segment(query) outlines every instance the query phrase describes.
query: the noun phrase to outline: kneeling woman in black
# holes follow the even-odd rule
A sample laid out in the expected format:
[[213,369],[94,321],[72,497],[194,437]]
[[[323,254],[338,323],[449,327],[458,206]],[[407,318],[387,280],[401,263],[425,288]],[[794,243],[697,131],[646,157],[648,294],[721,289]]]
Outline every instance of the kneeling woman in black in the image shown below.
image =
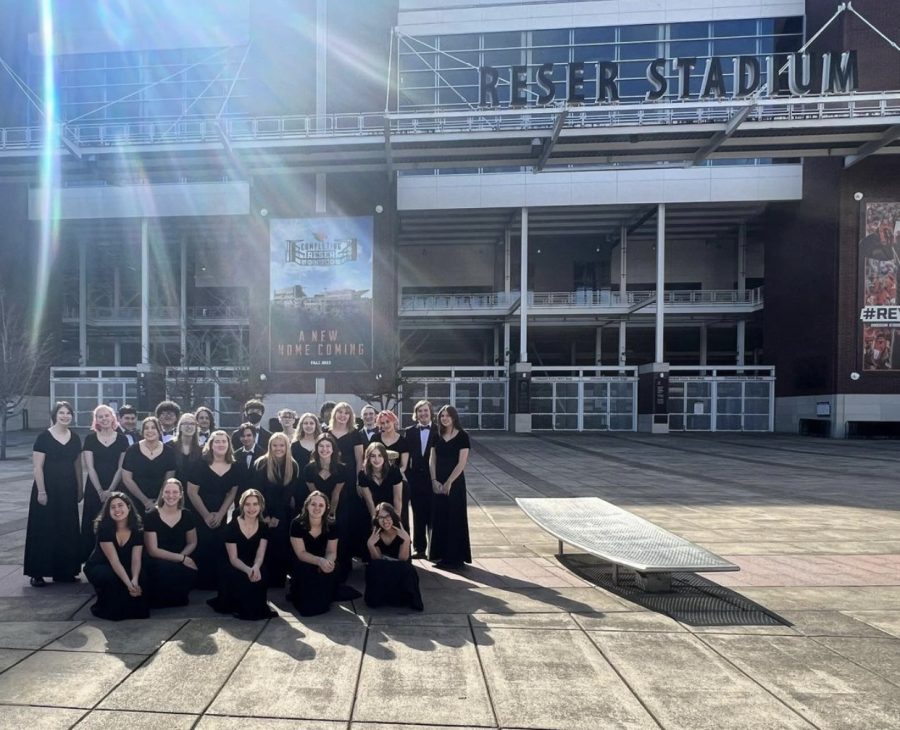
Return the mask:
[[239,619],[258,620],[270,618],[277,615],[267,604],[267,585],[263,566],[268,540],[269,530],[261,518],[265,508],[265,500],[257,489],[249,489],[242,494],[239,503],[239,515],[226,525],[225,544],[228,562],[223,567],[218,596],[208,600],[207,604],[219,613],[232,614]]
[[148,618],[149,612],[146,599],[140,583],[143,545],[140,519],[129,498],[121,492],[112,492],[106,501],[96,522],[97,545],[84,567],[85,574],[95,589],[97,600],[90,610],[96,617],[116,621],[120,620]]
[[370,555],[370,561],[366,568],[366,585],[364,601],[371,607],[389,606],[406,607],[419,611],[424,610],[420,593],[418,576],[410,560],[410,536],[402,527],[397,511],[388,502],[382,502],[376,506],[373,522],[373,530],[367,544]]
[[336,587],[336,569],[338,536],[329,519],[329,502],[327,496],[320,491],[313,491],[304,501],[301,512],[290,524],[290,538],[292,550],[290,591],[287,596],[301,616],[311,616],[326,613],[335,597]]
[[145,565],[148,591],[152,608],[159,608],[189,605],[189,593],[196,585],[198,574],[197,565],[190,556],[196,549],[198,541],[195,518],[190,511],[183,509],[184,501],[183,487],[179,479],[171,478],[164,483],[156,508],[145,516],[144,527]]

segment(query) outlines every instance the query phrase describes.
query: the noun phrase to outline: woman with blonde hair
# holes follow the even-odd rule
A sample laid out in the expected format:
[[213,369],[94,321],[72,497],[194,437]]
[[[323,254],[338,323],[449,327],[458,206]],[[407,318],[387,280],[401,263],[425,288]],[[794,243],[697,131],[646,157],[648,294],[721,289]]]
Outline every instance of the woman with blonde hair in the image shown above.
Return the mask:
[[118,489],[122,478],[122,466],[125,452],[129,446],[127,437],[118,431],[118,421],[115,411],[107,405],[99,405],[94,409],[91,430],[84,440],[82,456],[87,477],[85,486],[81,528],[81,557],[82,563],[87,560],[94,548],[95,542],[94,522],[110,493]]
[[196,549],[198,540],[195,517],[189,510],[184,509],[184,491],[182,483],[177,478],[170,478],[164,483],[154,510],[147,513],[144,522],[144,538],[145,562],[148,592],[152,607],[159,608],[188,605],[190,592],[197,583],[198,567],[191,556]]
[[230,438],[224,430],[214,431],[203,448],[201,460],[196,464],[188,483],[188,498],[197,516],[198,546],[194,556],[199,568],[198,588],[213,588],[217,585],[218,567],[222,561],[225,520],[243,477],[243,472],[235,461]]
[[227,562],[223,567],[218,596],[207,601],[209,606],[219,613],[231,614],[240,619],[249,620],[259,620],[271,618],[277,615],[269,606],[267,600],[267,583],[265,575],[264,563],[269,537],[269,530],[262,518],[266,507],[264,496],[256,489],[249,489],[242,494],[239,503],[239,514],[227,526],[224,539]]
[[[310,462],[317,438],[323,433],[318,417],[310,412],[301,414],[291,447],[291,453],[301,470]],[[300,505],[295,505],[295,512],[299,511]]]
[[297,412],[290,408],[282,408],[277,413],[277,419],[281,427],[281,432],[285,434],[288,438],[289,442],[294,440],[297,432]]
[[266,553],[266,565],[269,587],[284,587],[287,572],[289,553],[289,526],[292,515],[291,504],[300,476],[299,467],[290,454],[290,443],[287,435],[283,433],[273,433],[269,441],[266,454],[256,460],[253,465],[253,472],[250,482],[264,497],[266,505],[266,515],[263,520],[269,529],[269,542]]

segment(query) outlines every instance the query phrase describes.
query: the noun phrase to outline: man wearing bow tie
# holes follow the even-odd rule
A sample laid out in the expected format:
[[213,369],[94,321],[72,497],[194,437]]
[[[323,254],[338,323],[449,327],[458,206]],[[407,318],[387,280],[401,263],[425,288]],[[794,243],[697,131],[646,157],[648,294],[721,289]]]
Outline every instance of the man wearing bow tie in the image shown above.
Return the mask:
[[425,556],[429,529],[431,520],[432,496],[433,492],[429,464],[430,454],[437,436],[437,431],[432,422],[432,404],[426,400],[420,400],[415,405],[414,411],[417,423],[406,429],[405,434],[410,453],[407,474],[410,490],[410,497],[413,519],[413,537],[414,557],[421,558]]
[[359,431],[365,440],[364,447],[368,446],[373,440],[378,435],[379,431],[376,425],[376,419],[377,413],[375,408],[371,405],[367,404],[361,409],[360,414],[363,422],[363,426]]

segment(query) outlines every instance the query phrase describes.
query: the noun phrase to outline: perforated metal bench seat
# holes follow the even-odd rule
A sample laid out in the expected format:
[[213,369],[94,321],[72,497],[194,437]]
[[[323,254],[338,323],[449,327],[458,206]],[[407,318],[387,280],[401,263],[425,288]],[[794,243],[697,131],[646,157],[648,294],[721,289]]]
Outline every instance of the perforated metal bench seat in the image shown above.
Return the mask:
[[618,582],[618,566],[626,567],[637,573],[639,585],[646,590],[668,590],[672,572],[707,572],[738,571],[740,567],[715,554],[636,515],[598,498],[517,498],[517,504],[530,518],[559,541],[559,554],[563,553],[563,543],[567,543],[612,564],[614,582]]

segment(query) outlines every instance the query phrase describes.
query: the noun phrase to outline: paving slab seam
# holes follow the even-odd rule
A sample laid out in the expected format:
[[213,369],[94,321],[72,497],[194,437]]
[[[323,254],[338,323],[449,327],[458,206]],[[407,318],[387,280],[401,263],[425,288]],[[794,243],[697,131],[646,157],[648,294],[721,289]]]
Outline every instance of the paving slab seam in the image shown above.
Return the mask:
[[0,675],[1,675],[20,664],[27,659],[38,652],[41,649],[27,650],[21,650],[29,652],[7,667],[0,671]]
[[[798,709],[792,706],[743,669],[720,651],[707,640],[708,636],[699,634],[692,634],[696,639],[740,674],[744,676],[751,682],[760,688],[764,692],[773,698],[777,702],[799,717],[810,725],[818,730],[826,730],[805,715]],[[788,635],[786,638],[806,639],[809,637],[799,636],[793,637]]]
[[[775,466],[805,473],[816,472],[830,476],[837,474],[850,477],[860,478],[859,473],[849,470],[801,465],[785,462],[773,462],[746,456],[716,453],[714,457],[729,461],[734,461],[764,466]],[[698,449],[685,448],[681,446],[670,445],[657,442],[653,443],[639,439],[632,438],[617,434],[613,438],[630,443],[639,444],[643,446],[648,445],[658,449],[695,454],[703,456],[710,456],[709,452]]]
[[665,726],[649,706],[645,703],[643,699],[635,690],[623,674],[599,644],[595,641],[590,632],[586,630],[580,623],[578,627],[590,643],[599,653],[619,679],[658,727],[665,730]]
[[490,683],[485,670],[484,663],[479,648],[477,637],[472,624],[472,616],[470,613],[467,618],[467,622],[481,673],[482,679],[484,683],[488,700],[495,723],[496,729],[501,727]]
[[[582,453],[589,453],[603,459],[645,471],[651,471],[670,476],[678,476],[698,482],[704,482],[715,485],[731,487],[738,486],[755,493],[768,496],[774,495],[779,498],[786,500],[787,496],[784,491],[774,487],[741,481],[736,479],[723,479],[718,477],[681,470],[669,467],[657,466],[609,454],[602,451],[584,446],[579,446],[551,438],[544,438],[547,442],[564,448]],[[841,499],[824,497],[803,492],[802,496],[804,503],[844,507],[846,503]],[[667,448],[660,446],[656,448]]]
[[[892,685],[900,687],[900,679],[895,678],[891,678],[872,668],[863,665],[855,660],[851,657],[844,654],[820,640],[823,638],[848,638],[870,640],[885,641],[879,637],[865,637],[855,636],[851,637],[837,636],[818,637],[810,636],[810,640],[835,654],[844,660],[850,662],[864,671],[875,675]],[[893,638],[893,641],[900,643],[900,640]]]
[[[762,449],[773,451],[779,451],[787,453],[794,453],[805,454],[820,457],[840,458],[849,459],[858,458],[858,454],[835,454],[824,451],[815,451],[796,448],[791,448],[761,444],[753,444],[722,439],[716,441],[726,445],[743,448]],[[900,459],[896,459],[882,456],[881,457],[866,455],[866,461],[881,461],[893,464],[900,464]],[[670,432],[669,439],[689,440],[693,437],[687,435]]]
[[365,660],[368,641],[370,630],[369,621],[364,622],[365,632],[363,639],[354,687],[353,695],[348,716],[347,727],[349,729],[354,721],[354,714],[356,710],[356,705],[360,687],[360,680],[362,675],[363,665]]

